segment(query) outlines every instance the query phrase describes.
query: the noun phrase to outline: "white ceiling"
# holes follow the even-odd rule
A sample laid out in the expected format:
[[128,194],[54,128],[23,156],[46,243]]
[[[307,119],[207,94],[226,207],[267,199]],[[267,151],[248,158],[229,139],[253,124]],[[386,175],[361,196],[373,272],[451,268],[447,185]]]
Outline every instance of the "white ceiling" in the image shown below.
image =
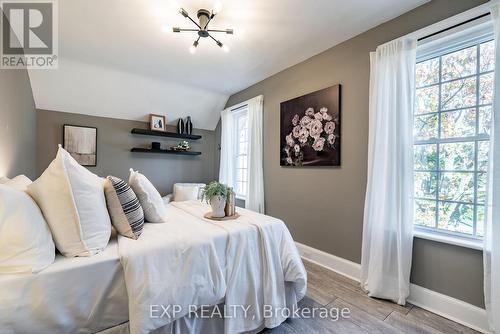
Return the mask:
[[187,51],[195,38],[195,33],[176,34],[162,31],[162,27],[178,26],[192,28],[191,23],[177,12],[178,6],[183,6],[194,18],[198,8],[213,9],[214,0],[140,0],[68,0],[59,2],[59,70],[34,70],[30,72],[35,101],[37,108],[135,120],[145,120],[150,113],[165,114],[170,123],[175,123],[177,118],[191,115],[197,128],[214,129],[221,111],[230,95],[259,81],[422,4],[429,0],[224,0],[222,10],[210,24],[210,28],[234,28],[235,35],[218,35],[222,42],[230,46],[231,52],[225,54],[212,40],[202,39],[195,55]]

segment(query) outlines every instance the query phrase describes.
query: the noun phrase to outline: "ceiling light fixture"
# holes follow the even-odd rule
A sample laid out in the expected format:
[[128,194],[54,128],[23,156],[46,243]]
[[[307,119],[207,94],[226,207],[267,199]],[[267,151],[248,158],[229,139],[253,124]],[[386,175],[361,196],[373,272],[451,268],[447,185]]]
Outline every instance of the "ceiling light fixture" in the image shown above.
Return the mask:
[[179,13],[183,16],[188,19],[195,24],[197,28],[193,29],[175,27],[171,28],[174,33],[187,32],[197,32],[198,37],[190,48],[190,53],[194,54],[201,38],[205,38],[209,37],[220,47],[226,52],[229,52],[229,47],[221,42],[217,39],[212,36],[212,33],[221,33],[232,34],[234,33],[233,29],[226,29],[222,30],[214,29],[208,29],[208,25],[213,19],[217,14],[213,11],[211,12],[205,9],[201,9],[197,11],[198,22],[197,22],[189,16],[188,12],[182,8],[180,8]]

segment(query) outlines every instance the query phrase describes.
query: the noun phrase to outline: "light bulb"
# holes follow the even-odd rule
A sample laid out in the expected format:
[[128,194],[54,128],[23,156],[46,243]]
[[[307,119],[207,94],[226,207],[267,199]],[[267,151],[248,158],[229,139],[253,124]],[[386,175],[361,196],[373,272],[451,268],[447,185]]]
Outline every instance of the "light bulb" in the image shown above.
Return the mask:
[[218,0],[219,1],[215,1],[213,9],[213,11],[215,14],[219,13],[222,9],[222,2]]
[[173,32],[172,31],[172,27],[171,27],[167,25],[163,25],[161,28],[162,32],[167,33]]
[[222,50],[227,53],[231,50],[230,49],[225,43],[222,47]]
[[193,45],[191,45],[189,49],[189,51],[191,54],[195,54],[196,53],[196,49],[198,49]]

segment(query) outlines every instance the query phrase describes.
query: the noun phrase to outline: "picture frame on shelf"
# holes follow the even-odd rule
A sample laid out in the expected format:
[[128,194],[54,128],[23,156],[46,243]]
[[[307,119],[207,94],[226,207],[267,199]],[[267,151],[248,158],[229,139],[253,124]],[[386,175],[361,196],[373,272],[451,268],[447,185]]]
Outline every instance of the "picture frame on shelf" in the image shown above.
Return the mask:
[[166,117],[162,115],[152,114],[150,114],[150,130],[155,131],[161,132],[165,132],[166,130]]

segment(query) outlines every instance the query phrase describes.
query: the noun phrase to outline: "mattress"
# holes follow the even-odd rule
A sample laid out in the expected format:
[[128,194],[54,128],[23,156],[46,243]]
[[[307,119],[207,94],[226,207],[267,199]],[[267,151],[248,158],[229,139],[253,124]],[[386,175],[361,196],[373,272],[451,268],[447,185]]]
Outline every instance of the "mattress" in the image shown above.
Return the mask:
[[58,253],[54,264],[37,274],[17,275],[0,275],[0,333],[94,333],[128,321],[128,301],[123,272],[118,253],[118,244],[116,239],[112,239],[104,251],[92,257],[66,258]]

